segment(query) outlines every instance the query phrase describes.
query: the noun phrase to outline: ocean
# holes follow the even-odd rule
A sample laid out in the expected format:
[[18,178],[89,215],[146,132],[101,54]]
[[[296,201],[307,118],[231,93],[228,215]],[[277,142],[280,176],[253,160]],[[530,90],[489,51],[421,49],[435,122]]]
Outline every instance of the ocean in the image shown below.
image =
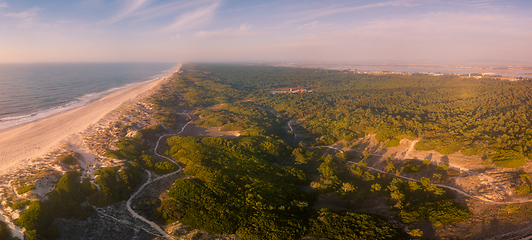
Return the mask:
[[0,64],[0,130],[24,123],[44,118],[60,112],[79,107],[113,92],[127,87],[133,84],[152,80],[169,74],[178,64],[172,63],[30,63],[26,64]]

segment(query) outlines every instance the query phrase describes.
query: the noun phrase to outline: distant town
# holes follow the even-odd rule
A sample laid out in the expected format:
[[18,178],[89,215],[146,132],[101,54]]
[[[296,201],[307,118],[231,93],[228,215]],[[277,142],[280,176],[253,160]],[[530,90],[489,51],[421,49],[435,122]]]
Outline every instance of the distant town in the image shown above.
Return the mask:
[[386,74],[411,75],[421,74],[434,76],[453,75],[462,76],[466,78],[474,78],[479,79],[484,77],[488,78],[497,78],[501,80],[513,81],[532,80],[532,67],[517,66],[499,67],[482,67],[464,66],[442,65],[366,65],[344,64],[314,64],[292,63],[279,63],[272,66],[291,67],[316,68],[321,68],[329,70],[336,70],[348,72],[353,72],[361,74],[381,75]]

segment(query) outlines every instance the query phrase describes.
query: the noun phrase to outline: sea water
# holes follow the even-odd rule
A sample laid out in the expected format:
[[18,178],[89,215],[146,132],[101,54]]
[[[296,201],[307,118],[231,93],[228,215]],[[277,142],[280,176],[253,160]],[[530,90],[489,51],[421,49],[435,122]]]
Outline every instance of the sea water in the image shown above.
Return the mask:
[[82,106],[115,91],[125,88],[134,84],[159,78],[170,73],[170,71],[178,65],[173,63],[30,63],[26,64],[0,64],[0,130],[20,124],[47,117],[57,113]]

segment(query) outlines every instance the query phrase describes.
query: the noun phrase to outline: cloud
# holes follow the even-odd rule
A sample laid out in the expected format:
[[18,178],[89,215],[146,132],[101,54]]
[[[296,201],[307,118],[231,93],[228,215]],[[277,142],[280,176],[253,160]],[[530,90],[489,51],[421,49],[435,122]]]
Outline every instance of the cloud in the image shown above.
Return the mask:
[[302,26],[297,27],[297,29],[309,30],[314,29],[322,29],[328,27],[332,25],[331,23],[325,23],[318,21],[313,21],[313,22],[301,25]]
[[176,33],[187,30],[195,28],[201,26],[203,26],[211,22],[215,15],[217,10],[221,5],[221,1],[216,1],[211,4],[207,6],[203,6],[187,12],[183,14],[179,17],[171,24],[165,27],[160,30],[161,33]]
[[38,12],[42,10],[41,8],[37,7],[36,7],[25,11],[16,13],[8,13],[2,14],[5,16],[19,19],[27,21],[31,21],[36,17]]
[[297,22],[306,21],[328,16],[330,15],[361,10],[372,8],[383,7],[409,7],[418,6],[418,4],[413,3],[413,0],[394,0],[390,1],[382,2],[378,3],[374,3],[360,6],[351,7],[341,6],[334,6],[317,9],[301,12],[298,15],[301,17],[293,19],[288,22]]
[[1,3],[0,1],[0,8],[7,8],[9,5],[6,3]]
[[145,20],[162,17],[175,14],[179,10],[212,2],[212,0],[193,0],[186,2],[174,2],[156,6],[144,9],[141,9],[132,14],[132,16],[138,17],[139,20]]
[[199,31],[195,33],[195,36],[203,38],[224,37],[241,37],[247,34],[251,28],[251,25],[250,25],[246,23],[245,24],[241,24],[240,27],[236,28],[226,28],[221,30],[215,31]]
[[138,10],[144,7],[149,4],[150,0],[128,0],[123,2],[126,4],[124,5],[123,9],[114,16],[109,19],[100,22],[100,23],[105,24],[110,24],[121,20],[130,17]]
[[530,52],[530,46],[529,41],[532,37],[532,33],[526,29],[532,24],[532,18],[506,15],[502,14],[438,12],[400,18],[366,21],[359,21],[336,28],[296,35],[290,41],[297,43],[316,43],[329,50],[332,55],[348,58],[349,54],[366,57],[374,57],[413,60],[420,59],[444,61],[475,58],[498,59],[526,59],[524,52]]

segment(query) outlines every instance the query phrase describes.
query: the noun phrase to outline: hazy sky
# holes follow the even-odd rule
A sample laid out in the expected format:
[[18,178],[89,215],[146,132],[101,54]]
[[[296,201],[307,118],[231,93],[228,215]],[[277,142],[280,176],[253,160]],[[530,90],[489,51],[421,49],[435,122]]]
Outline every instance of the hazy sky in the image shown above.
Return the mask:
[[318,1],[300,0],[263,1],[241,0],[186,0],[182,1],[160,0],[0,0],[0,62],[63,62],[70,61],[83,62],[106,61],[248,61],[367,62],[440,63],[509,61],[532,65],[532,0],[403,0],[382,1],[374,0],[322,0]]

